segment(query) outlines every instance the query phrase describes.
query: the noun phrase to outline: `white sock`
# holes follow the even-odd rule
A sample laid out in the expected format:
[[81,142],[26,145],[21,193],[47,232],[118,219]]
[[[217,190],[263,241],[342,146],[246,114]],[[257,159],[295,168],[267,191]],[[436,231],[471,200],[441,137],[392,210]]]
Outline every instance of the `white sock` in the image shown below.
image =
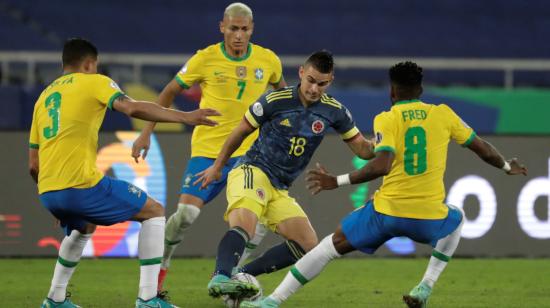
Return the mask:
[[250,255],[257,247],[259,245],[266,235],[268,231],[267,227],[262,224],[258,222],[255,229],[255,233],[253,237],[250,241],[246,243],[245,249],[237,265],[238,268],[243,267],[246,262],[246,261]]
[[341,256],[336,250],[332,241],[333,234],[330,234],[322,240],[319,244],[300,259],[297,262],[287,274],[282,282],[270,296],[273,299],[280,304],[304,285],[318,275],[331,260]]
[[156,217],[143,221],[139,235],[138,250],[140,265],[140,277],[138,297],[144,300],[149,300],[156,296],[159,270],[164,247],[162,239],[163,239],[165,231],[165,225],[166,221],[165,217]]
[[427,269],[422,280],[422,282],[426,284],[432,288],[445,268],[455,251],[457,247],[461,237],[461,232],[464,221],[464,213],[462,210],[462,215],[463,219],[457,228],[453,232],[437,242],[436,246],[434,249],[430,258],[429,264]]
[[179,203],[178,206],[178,210],[171,216],[169,218],[166,225],[165,238],[164,253],[161,267],[166,270],[170,265],[171,258],[176,248],[183,239],[185,231],[198,217],[201,210],[196,205]]
[[59,257],[56,264],[50,289],[47,297],[56,302],[64,302],[66,295],[66,289],[69,281],[82,255],[83,250],[86,245],[87,241],[91,238],[92,234],[82,234],[76,230],[73,230],[70,235],[65,237],[62,242],[59,251]]

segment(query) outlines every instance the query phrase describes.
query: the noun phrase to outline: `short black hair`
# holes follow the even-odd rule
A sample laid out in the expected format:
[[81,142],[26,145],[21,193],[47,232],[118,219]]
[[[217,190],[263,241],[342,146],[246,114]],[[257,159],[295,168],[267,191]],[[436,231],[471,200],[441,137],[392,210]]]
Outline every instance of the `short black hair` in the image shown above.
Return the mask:
[[333,72],[334,68],[334,61],[333,56],[331,52],[325,49],[315,52],[309,56],[304,65],[304,66],[308,65],[312,65],[315,69],[321,73],[325,74]]
[[396,89],[397,93],[400,97],[413,98],[418,98],[422,91],[423,69],[415,63],[410,61],[404,61],[406,62],[401,62],[394,65],[390,68],[389,73],[390,80],[392,84]]
[[89,41],[85,39],[81,38],[69,38],[65,43],[63,48],[62,59],[63,66],[72,66],[79,65],[85,58],[90,56],[96,58],[98,55],[98,51],[96,47]]

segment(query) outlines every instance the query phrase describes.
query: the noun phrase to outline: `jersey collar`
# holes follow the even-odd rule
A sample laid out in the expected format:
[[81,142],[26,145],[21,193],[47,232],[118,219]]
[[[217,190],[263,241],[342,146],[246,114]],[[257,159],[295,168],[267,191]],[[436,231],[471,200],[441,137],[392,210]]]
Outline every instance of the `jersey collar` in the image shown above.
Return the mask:
[[249,41],[247,48],[247,51],[245,55],[241,57],[233,57],[227,53],[226,49],[225,48],[225,43],[223,40],[220,44],[221,50],[224,56],[228,59],[232,61],[239,62],[248,59],[252,51],[252,45]]
[[393,104],[396,105],[406,104],[413,103],[417,103],[422,101],[419,99],[414,99],[410,100],[405,100],[399,101]]

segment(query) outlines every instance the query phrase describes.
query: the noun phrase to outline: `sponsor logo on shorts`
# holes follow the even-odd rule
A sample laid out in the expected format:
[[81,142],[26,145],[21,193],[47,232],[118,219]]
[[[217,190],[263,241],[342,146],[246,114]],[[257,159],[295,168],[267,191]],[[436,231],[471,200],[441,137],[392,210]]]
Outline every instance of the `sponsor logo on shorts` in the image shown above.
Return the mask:
[[137,195],[138,198],[141,197],[142,190],[135,186],[131,184],[128,184],[128,191],[133,194]]
[[265,193],[263,189],[259,188],[256,191],[257,196],[261,199],[264,200],[265,197]]
[[183,186],[184,188],[188,188],[190,187],[190,183],[192,179],[192,175],[190,174],[189,174],[185,177]]

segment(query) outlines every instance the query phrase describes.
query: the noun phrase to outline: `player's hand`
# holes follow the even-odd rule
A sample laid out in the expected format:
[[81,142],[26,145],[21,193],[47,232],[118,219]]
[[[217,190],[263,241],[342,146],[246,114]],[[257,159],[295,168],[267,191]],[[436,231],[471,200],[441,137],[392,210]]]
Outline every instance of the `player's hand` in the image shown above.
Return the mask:
[[199,125],[214,126],[218,125],[218,122],[208,119],[209,116],[220,116],[221,114],[217,111],[213,109],[198,109],[190,112],[185,112],[186,116],[183,122],[189,125]]
[[336,177],[332,175],[320,164],[316,162],[316,169],[308,170],[306,177],[306,182],[307,182],[306,186],[313,196],[324,190],[330,190],[334,189],[338,187]]
[[517,158],[513,158],[510,160],[508,160],[509,165],[510,163],[511,170],[507,172],[508,175],[512,175],[523,174],[525,177],[527,174],[527,169],[524,165],[519,163]]
[[139,162],[138,160],[140,156],[141,156],[144,161],[146,157],[150,146],[150,136],[147,134],[143,134],[143,133],[138,136],[138,138],[133,142],[132,149],[132,154],[131,154],[137,164]]
[[206,189],[210,183],[211,183],[220,179],[222,175],[222,172],[218,170],[212,165],[206,169],[194,175],[199,178],[192,185],[196,185],[202,182],[200,189],[201,190]]

